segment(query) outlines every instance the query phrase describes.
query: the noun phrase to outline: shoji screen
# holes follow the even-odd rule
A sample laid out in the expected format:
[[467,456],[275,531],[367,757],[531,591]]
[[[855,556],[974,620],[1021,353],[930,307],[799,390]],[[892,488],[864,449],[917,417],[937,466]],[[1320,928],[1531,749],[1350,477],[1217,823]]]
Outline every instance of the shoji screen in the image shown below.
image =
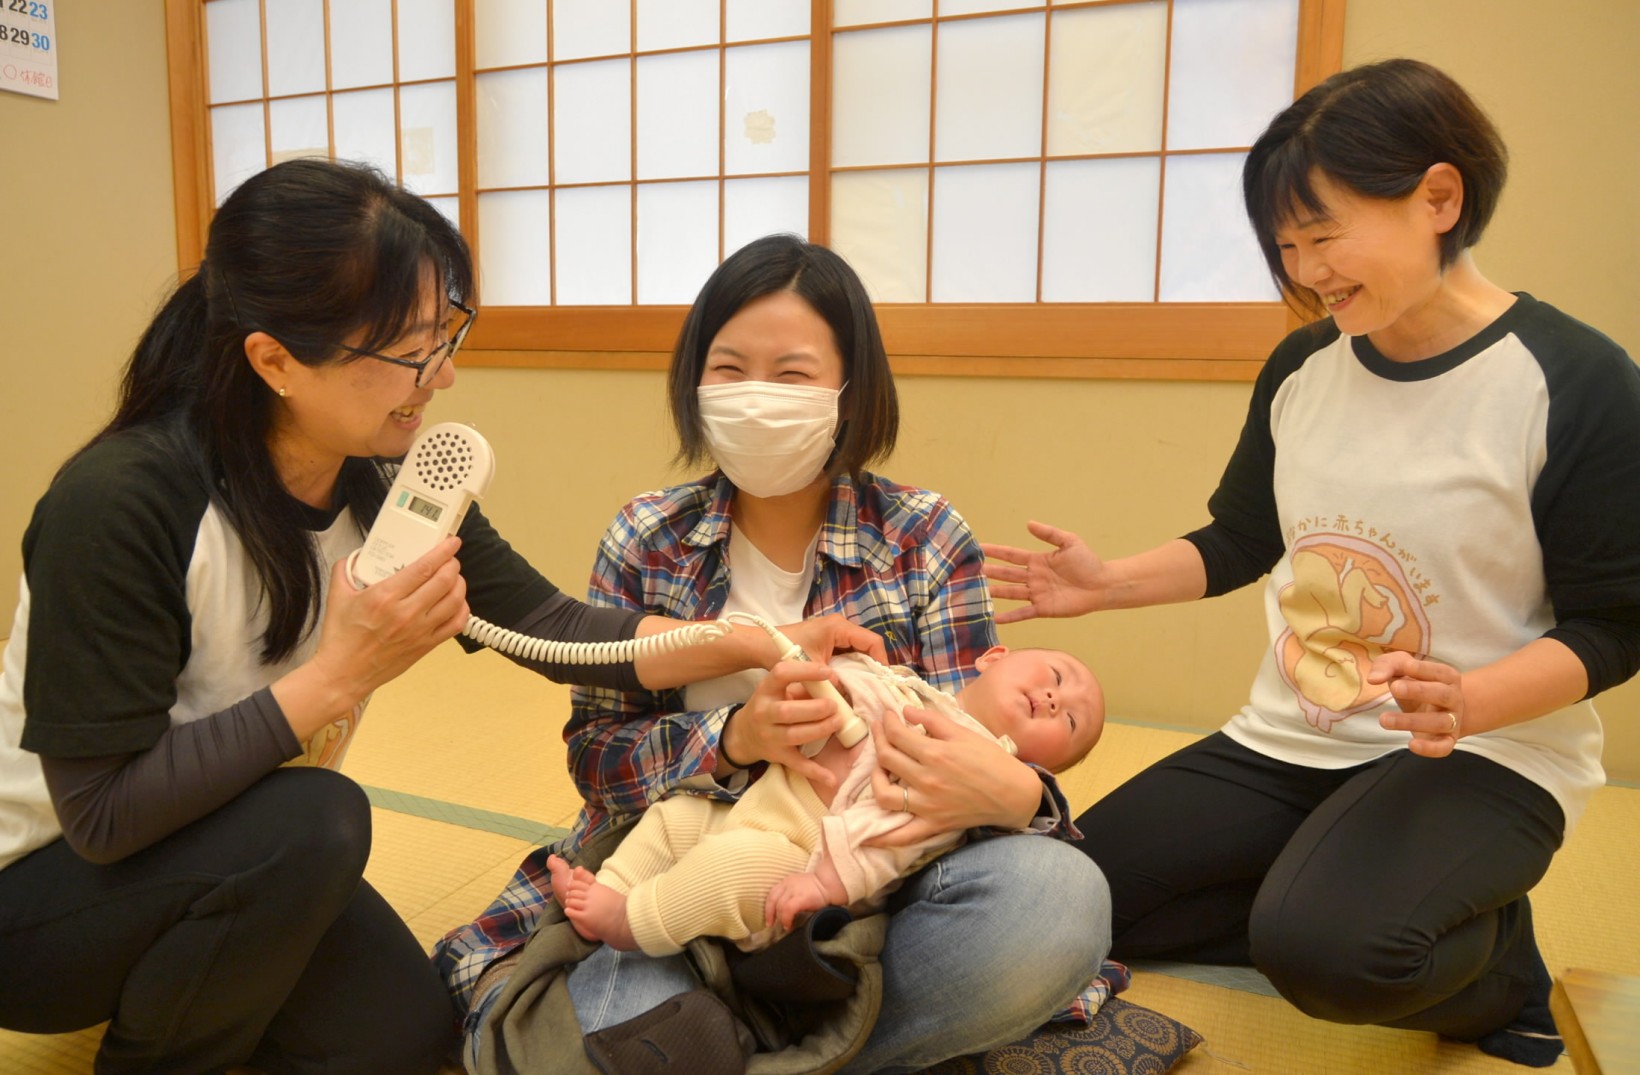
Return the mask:
[[831,211],[831,241],[870,278],[877,300],[911,303],[1273,301],[1277,298],[1240,208],[1239,173],[1245,151],[1270,117],[1293,99],[1299,0],[1144,0],[1140,2],[1031,4],[957,0],[926,0],[838,0],[835,10]]
[[211,209],[242,178],[289,156],[315,154],[372,161],[460,223],[477,256],[485,314],[467,348],[468,362],[590,364],[584,352],[623,353],[629,363],[658,365],[701,281],[728,252],[768,231],[791,230],[836,247],[865,277],[900,369],[1011,375],[1249,377],[1290,322],[1266,274],[1240,207],[1239,170],[1246,150],[1271,115],[1339,64],[1344,0],[168,0],[181,258],[192,265]]
[[370,161],[456,219],[459,188],[459,141],[453,0],[213,0],[204,5],[212,185],[216,205],[242,179],[278,161],[307,154]]
[[687,303],[723,254],[766,232],[808,230],[810,5],[807,0],[639,0],[631,5],[600,0],[482,0],[476,5],[477,201],[486,301],[507,305],[606,305]]

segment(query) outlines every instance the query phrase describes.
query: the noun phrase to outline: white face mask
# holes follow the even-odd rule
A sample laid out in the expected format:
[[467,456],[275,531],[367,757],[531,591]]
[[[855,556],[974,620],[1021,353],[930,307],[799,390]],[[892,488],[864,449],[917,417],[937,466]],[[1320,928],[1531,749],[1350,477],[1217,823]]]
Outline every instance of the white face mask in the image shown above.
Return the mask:
[[697,394],[704,436],[713,459],[738,489],[756,497],[776,497],[800,490],[818,478],[833,450],[841,389],[756,381],[744,381],[730,384],[699,386]]

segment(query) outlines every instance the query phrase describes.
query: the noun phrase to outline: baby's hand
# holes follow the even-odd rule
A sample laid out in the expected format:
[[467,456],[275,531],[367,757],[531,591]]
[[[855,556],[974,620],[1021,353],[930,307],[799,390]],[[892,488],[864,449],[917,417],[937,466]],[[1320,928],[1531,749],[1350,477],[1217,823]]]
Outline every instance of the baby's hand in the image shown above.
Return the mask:
[[814,873],[803,872],[791,874],[775,883],[766,898],[766,925],[772,926],[777,923],[787,930],[791,930],[798,915],[817,911],[828,905],[829,901],[821,881]]

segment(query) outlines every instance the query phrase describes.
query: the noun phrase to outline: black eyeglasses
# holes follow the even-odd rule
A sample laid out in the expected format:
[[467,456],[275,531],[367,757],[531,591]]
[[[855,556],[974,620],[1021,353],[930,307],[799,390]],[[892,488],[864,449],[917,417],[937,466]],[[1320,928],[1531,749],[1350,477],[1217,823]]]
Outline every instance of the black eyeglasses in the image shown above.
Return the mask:
[[344,350],[354,354],[417,370],[416,387],[426,387],[435,379],[446,361],[454,357],[461,347],[476,318],[476,311],[459,303],[451,302],[452,310],[445,343],[441,344],[425,358],[417,360],[396,357],[342,345]]

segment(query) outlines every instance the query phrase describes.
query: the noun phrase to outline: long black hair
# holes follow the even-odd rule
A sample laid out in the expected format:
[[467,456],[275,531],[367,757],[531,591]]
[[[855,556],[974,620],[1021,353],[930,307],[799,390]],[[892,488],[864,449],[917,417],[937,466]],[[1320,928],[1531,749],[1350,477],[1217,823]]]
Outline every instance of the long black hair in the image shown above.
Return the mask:
[[727,257],[707,280],[685,319],[669,368],[668,391],[671,414],[681,443],[675,462],[688,466],[711,462],[696,395],[711,343],[726,322],[753,300],[787,290],[804,300],[830,327],[842,360],[845,384],[839,407],[843,420],[826,474],[834,476],[845,471],[857,478],[867,463],[890,455],[897,439],[899,413],[896,389],[874,310],[863,282],[843,258],[830,249],[792,234],[772,234],[753,241]]
[[[288,657],[315,622],[324,580],[315,541],[301,506],[286,492],[267,449],[276,396],[250,365],[243,346],[250,332],[265,331],[305,365],[316,366],[359,360],[338,344],[361,333],[360,350],[379,350],[398,339],[418,318],[431,268],[452,301],[470,304],[474,286],[470,254],[460,234],[437,209],[367,165],[300,158],[276,165],[248,179],[231,193],[211,221],[204,258],[197,272],[175,290],[142,335],[123,373],[116,413],[80,452],[119,432],[147,427],[174,444],[182,456],[201,471],[243,545],[264,589],[270,612],[260,655],[269,664]],[[388,486],[379,460],[348,459],[338,479],[334,508],[349,507],[361,528],[375,517]]]

